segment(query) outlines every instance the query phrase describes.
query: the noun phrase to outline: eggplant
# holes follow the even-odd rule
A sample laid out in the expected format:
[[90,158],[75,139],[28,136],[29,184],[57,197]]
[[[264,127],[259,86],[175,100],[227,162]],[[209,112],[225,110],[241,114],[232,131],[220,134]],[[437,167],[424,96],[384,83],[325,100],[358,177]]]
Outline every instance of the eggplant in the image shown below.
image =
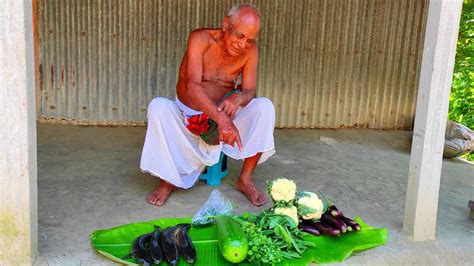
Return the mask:
[[171,227],[169,227],[162,231],[162,232],[159,239],[160,241],[160,246],[163,253],[164,258],[170,265],[174,266],[177,264],[179,257],[178,248],[176,242],[176,230],[179,228],[175,226]]
[[343,212],[338,209],[335,205],[330,205],[327,211],[328,215],[329,214],[336,218],[342,218],[343,214]]
[[339,236],[340,234],[340,230],[338,229],[332,228],[325,225],[320,222],[316,222],[315,221],[314,226],[321,234],[331,236]]
[[189,236],[188,231],[191,226],[190,224],[179,224],[175,227],[179,228],[176,231],[176,242],[178,249],[179,253],[183,256],[187,263],[194,264],[196,260],[196,251],[191,239]]
[[154,264],[159,264],[163,259],[163,253],[159,244],[160,240],[160,235],[162,234],[162,230],[160,226],[155,226],[155,229],[151,237],[149,247],[149,254],[150,252],[151,259]]
[[305,232],[318,236],[322,235],[321,234],[316,228],[308,225],[299,225],[299,229],[304,232]]
[[324,224],[330,226],[334,227],[338,229],[343,233],[346,233],[347,229],[347,227],[345,223],[341,220],[337,219],[331,215],[327,214],[322,214],[320,221]]
[[131,252],[129,256],[126,257],[131,257],[136,260],[141,264],[147,266],[151,265],[152,262],[151,257],[149,253],[149,244],[152,234],[153,233],[149,233],[140,236],[135,239],[132,244],[131,248]]
[[361,229],[359,224],[353,220],[344,216],[342,216],[342,221],[343,219],[344,223],[351,227],[352,229],[356,231],[360,231],[360,229]]

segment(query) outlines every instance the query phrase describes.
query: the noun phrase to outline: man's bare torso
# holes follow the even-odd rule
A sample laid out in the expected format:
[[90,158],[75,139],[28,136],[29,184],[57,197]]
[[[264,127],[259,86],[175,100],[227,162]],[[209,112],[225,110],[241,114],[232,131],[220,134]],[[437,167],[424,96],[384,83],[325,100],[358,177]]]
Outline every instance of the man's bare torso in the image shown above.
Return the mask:
[[[234,89],[236,81],[246,63],[248,55],[245,53],[236,57],[227,57],[223,55],[218,43],[218,38],[220,29],[201,29],[200,31],[204,34],[207,47],[202,56],[203,60],[201,86],[203,86],[208,97],[216,102],[224,96],[224,94],[233,89]],[[179,78],[177,86],[177,95],[181,102],[182,102],[191,108],[198,110],[197,106],[187,92],[187,80],[186,76],[188,56],[188,50],[182,60],[179,72]]]

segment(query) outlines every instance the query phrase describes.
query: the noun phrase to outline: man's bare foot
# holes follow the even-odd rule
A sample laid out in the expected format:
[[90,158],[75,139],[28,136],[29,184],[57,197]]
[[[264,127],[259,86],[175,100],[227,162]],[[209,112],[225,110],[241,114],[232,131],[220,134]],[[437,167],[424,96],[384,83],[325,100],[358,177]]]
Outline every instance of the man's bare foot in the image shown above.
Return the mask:
[[244,182],[239,177],[239,179],[236,183],[236,189],[246,195],[249,200],[253,205],[257,206],[261,206],[267,203],[268,199],[266,195],[258,190],[253,182]]
[[162,180],[161,180],[159,186],[155,188],[155,190],[150,193],[147,197],[147,202],[153,205],[160,206],[162,206],[166,201],[172,192],[176,190],[176,187]]

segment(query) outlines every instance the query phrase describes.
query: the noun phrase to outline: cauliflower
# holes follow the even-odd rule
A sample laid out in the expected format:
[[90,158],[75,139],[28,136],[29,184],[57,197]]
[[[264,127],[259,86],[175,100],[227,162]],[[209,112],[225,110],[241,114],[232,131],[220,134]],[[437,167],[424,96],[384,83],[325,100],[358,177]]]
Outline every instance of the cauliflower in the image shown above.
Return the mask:
[[323,202],[315,193],[311,192],[304,191],[302,192],[298,192],[295,204],[298,208],[298,214],[305,220],[316,220],[320,219],[323,212],[324,207]]
[[270,195],[274,202],[282,201],[287,202],[289,202],[294,199],[296,192],[296,184],[291,180],[284,178],[279,178],[268,182],[268,194]]
[[292,205],[291,206],[283,207],[275,207],[274,209],[274,213],[276,214],[285,215],[289,217],[294,221],[297,226],[298,224],[298,212],[296,207]]

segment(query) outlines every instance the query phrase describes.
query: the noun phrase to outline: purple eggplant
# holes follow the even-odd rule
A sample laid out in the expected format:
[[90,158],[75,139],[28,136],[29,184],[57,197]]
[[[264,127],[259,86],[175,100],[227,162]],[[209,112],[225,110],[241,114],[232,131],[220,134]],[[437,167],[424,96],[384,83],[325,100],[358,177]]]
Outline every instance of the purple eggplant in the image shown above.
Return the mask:
[[333,228],[329,227],[325,225],[320,222],[316,222],[315,221],[314,226],[321,234],[331,236],[339,236],[340,234],[340,230]]
[[351,227],[354,231],[359,231],[361,229],[359,224],[353,220],[344,216],[343,215],[342,219],[346,225]]
[[320,221],[324,224],[338,229],[342,232],[340,233],[346,233],[347,231],[347,227],[345,223],[341,220],[336,218],[331,215],[327,214],[323,214]]
[[338,209],[335,205],[330,205],[326,213],[330,214],[331,215],[336,218],[341,218],[343,216],[343,212]]
[[304,232],[305,232],[318,236],[322,235],[321,234],[316,228],[308,225],[299,225],[299,229]]

